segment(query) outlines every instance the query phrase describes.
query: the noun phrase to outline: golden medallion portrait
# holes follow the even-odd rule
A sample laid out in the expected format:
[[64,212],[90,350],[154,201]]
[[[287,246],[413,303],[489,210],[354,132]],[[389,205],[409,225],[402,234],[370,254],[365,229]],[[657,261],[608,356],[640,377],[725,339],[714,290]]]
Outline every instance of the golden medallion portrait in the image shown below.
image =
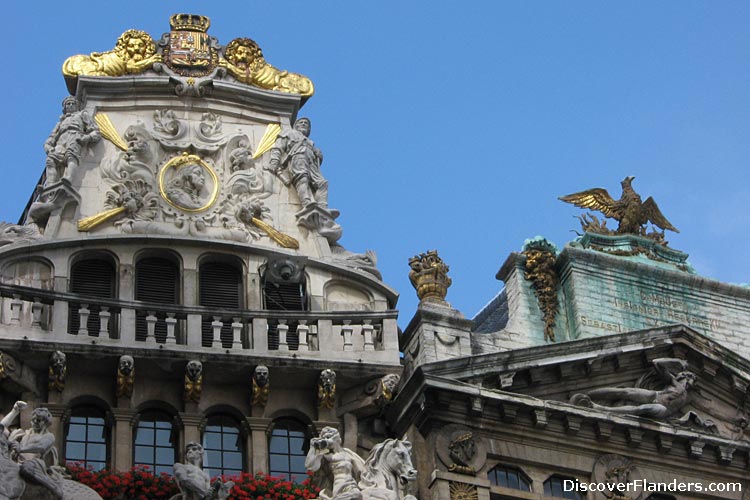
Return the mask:
[[162,168],[159,175],[159,186],[161,195],[171,206],[186,212],[201,212],[211,207],[217,199],[219,187],[218,177],[212,168],[202,159],[196,155],[184,153],[169,160]]

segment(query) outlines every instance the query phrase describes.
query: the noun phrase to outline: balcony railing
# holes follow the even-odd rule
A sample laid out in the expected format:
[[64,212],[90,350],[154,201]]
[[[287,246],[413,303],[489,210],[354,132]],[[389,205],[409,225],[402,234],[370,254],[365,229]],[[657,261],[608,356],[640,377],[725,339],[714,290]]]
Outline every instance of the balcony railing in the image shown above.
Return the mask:
[[[0,284],[0,296],[3,302],[0,323],[7,339],[18,334],[28,338],[80,343],[102,343],[136,347],[156,347],[185,346],[194,350],[208,349],[235,352],[280,352],[294,351],[300,355],[321,352],[340,352],[336,357],[356,359],[370,357],[386,361],[385,355],[395,355],[394,362],[398,361],[396,310],[377,312],[357,311],[331,312],[244,310],[223,309],[98,298],[9,284]],[[210,324],[211,335],[204,334],[203,324]],[[145,324],[145,336],[143,326],[136,329],[136,323]],[[72,315],[77,315],[77,321],[70,321]]]

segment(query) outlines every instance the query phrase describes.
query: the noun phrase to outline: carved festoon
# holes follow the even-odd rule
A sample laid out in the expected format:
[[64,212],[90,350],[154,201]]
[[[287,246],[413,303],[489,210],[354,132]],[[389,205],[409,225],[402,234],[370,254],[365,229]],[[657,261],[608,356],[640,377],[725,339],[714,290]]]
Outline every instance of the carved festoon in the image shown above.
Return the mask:
[[556,316],[559,310],[559,304],[557,295],[559,286],[559,278],[555,267],[556,255],[556,249],[554,245],[542,238],[527,241],[522,252],[526,258],[524,266],[524,277],[531,282],[531,286],[537,298],[539,307],[543,314],[545,340],[555,341],[554,329]]
[[[687,370],[687,364],[684,360],[672,358],[660,358],[653,361],[653,366],[656,375],[660,381],[660,389],[654,389],[643,387],[626,388],[614,387],[595,389],[583,394],[576,394],[572,396],[570,402],[576,405],[612,412],[646,417],[658,419],[666,419],[677,415],[689,401],[689,392],[695,386],[696,380],[695,374]],[[618,406],[611,405],[615,402],[621,402]]]
[[50,359],[48,373],[48,389],[51,391],[63,392],[65,386],[67,374],[67,362],[66,355],[60,351],[56,351],[51,354]]
[[323,408],[331,409],[335,406],[336,390],[336,373],[331,369],[326,369],[320,372],[318,383],[317,394],[318,407]]
[[252,397],[251,402],[252,406],[257,406],[264,407],[267,403],[270,391],[270,373],[268,367],[264,365],[259,365],[254,368],[252,379]]
[[183,396],[184,400],[196,403],[199,403],[202,394],[203,372],[203,366],[201,362],[197,360],[192,360],[187,363],[185,372],[184,383],[184,392]]
[[[630,234],[647,237],[664,243],[664,230],[679,232],[663,215],[655,201],[650,196],[644,203],[631,186],[634,177],[628,176],[621,182],[622,194],[619,200],[614,200],[604,188],[596,188],[560,197],[560,200],[573,204],[581,208],[597,210],[607,217],[617,220],[619,224],[617,230],[611,230],[606,227],[606,221],[600,223],[597,217],[592,215],[581,217],[583,231],[601,234]],[[661,232],[654,231],[647,232],[646,226],[649,222],[660,228]]]
[[135,378],[135,372],[134,357],[127,355],[123,355],[119,359],[116,377],[116,397],[132,397]]
[[98,141],[100,137],[97,125],[85,110],[81,110],[76,97],[66,97],[63,101],[63,113],[54,129],[44,144],[44,149],[47,156],[45,165],[46,171],[45,186],[53,184],[62,178],[71,178],[79,164],[85,148]]
[[444,304],[448,289],[453,281],[447,275],[449,268],[440,258],[436,250],[432,250],[425,253],[420,254],[409,259],[409,265],[411,269],[409,273],[409,278],[416,291],[420,301],[429,302],[434,302]]
[[173,467],[174,471],[174,477],[182,496],[181,500],[223,500],[229,498],[229,493],[234,483],[230,481],[226,482],[216,479],[212,486],[209,474],[202,469],[204,452],[203,446],[195,442],[191,442],[186,445],[184,456],[185,463],[175,463]]

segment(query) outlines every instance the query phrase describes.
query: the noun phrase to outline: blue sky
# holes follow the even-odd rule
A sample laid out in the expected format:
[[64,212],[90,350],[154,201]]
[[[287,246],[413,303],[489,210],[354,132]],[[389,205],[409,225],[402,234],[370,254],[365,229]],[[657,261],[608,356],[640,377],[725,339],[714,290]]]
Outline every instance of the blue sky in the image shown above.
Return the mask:
[[408,257],[435,247],[450,266],[453,283],[447,299],[470,318],[503,287],[493,276],[510,252],[519,250],[525,239],[541,234],[561,247],[573,238],[580,210],[556,200],[558,196],[593,187],[605,187],[617,198],[622,178],[635,174],[634,186],[645,198],[652,194],[666,216],[682,233],[669,236],[672,247],[685,251],[700,274],[730,282],[750,282],[750,208],[750,39],[748,2],[668,1],[656,2],[549,1],[507,2],[348,1],[202,2],[111,2],[12,2],[7,6],[3,68],[6,113],[0,129],[3,181],[0,185],[0,220],[16,221],[44,167],[43,143],[56,122],[66,89],[59,67],[68,55],[110,50],[123,30],[143,29],[156,38],[169,29],[169,15],[182,11],[211,17],[210,33],[224,43],[242,35],[258,41],[271,65],[310,76],[317,91],[301,112],[312,119],[312,137],[325,153],[324,172],[330,182],[330,205],[341,210],[342,243],[352,251],[376,250],[385,281],[400,291],[401,326],[412,316],[418,302],[408,280]]

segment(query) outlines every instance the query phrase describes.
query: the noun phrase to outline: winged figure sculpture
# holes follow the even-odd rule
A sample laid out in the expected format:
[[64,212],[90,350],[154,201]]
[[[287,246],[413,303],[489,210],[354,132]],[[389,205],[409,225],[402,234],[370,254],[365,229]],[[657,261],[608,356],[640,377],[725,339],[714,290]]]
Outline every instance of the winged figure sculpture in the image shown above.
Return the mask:
[[650,222],[661,229],[679,232],[665,217],[651,196],[643,203],[639,194],[634,191],[631,184],[635,177],[630,176],[621,181],[622,191],[620,199],[615,201],[604,188],[595,188],[564,196],[558,197],[562,201],[573,204],[581,208],[590,209],[601,212],[607,217],[617,220],[619,224],[615,234],[628,234],[645,235],[645,225]]

